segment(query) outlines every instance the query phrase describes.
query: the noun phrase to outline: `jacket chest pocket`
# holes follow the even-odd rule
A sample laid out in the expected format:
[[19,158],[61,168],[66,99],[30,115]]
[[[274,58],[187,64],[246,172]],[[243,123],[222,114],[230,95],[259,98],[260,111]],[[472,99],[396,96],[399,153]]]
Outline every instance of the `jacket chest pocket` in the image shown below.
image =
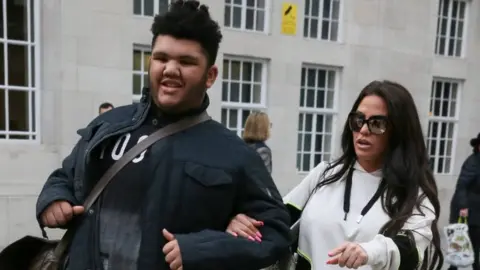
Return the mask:
[[228,216],[233,208],[233,203],[235,195],[233,180],[230,174],[220,169],[205,166],[191,162],[185,163],[184,172],[187,179],[186,188],[183,199],[187,201],[188,205],[192,205],[194,208],[195,215],[201,215],[219,218],[223,216]]

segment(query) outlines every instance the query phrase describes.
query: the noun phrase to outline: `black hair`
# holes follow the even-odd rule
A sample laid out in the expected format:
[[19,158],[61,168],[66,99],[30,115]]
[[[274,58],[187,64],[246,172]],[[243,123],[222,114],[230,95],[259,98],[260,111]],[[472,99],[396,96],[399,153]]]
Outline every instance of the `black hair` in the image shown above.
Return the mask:
[[108,102],[103,102],[105,103],[100,104],[99,109],[98,107],[99,111],[102,109],[114,108],[113,104],[112,104]]
[[479,151],[480,141],[480,133],[479,133],[476,138],[472,138],[470,141],[470,145],[472,146],[473,150],[474,153],[478,153],[480,150]]
[[[382,206],[384,210],[391,218],[382,228],[380,233],[388,237],[394,237],[399,233],[406,222],[411,216],[415,208],[423,214],[420,204],[426,197],[433,205],[436,217],[431,226],[433,236],[432,243],[426,251],[421,269],[440,269],[443,264],[443,258],[440,245],[440,236],[437,225],[440,214],[440,205],[438,197],[438,189],[432,172],[428,162],[428,156],[421,126],[416,106],[412,97],[408,90],[398,83],[387,81],[373,81],[364,88],[356,99],[351,111],[355,112],[363,99],[367,96],[375,95],[382,98],[387,104],[389,123],[389,144],[386,150],[383,168],[383,178],[380,184],[386,184],[387,190],[382,196]],[[314,191],[325,185],[333,183],[340,180],[356,162],[356,156],[354,148],[353,135],[347,121],[344,127],[341,139],[342,155],[328,166],[324,174],[325,180],[318,183]],[[337,166],[340,166],[340,170],[327,177],[327,172]],[[419,196],[420,191],[424,192]]]
[[152,49],[156,39],[160,35],[168,35],[178,39],[186,39],[198,42],[201,46],[206,54],[209,67],[215,63],[222,36],[220,28],[217,22],[212,19],[209,12],[208,7],[195,0],[178,0],[171,3],[167,12],[155,16],[151,29],[153,35],[152,44]]

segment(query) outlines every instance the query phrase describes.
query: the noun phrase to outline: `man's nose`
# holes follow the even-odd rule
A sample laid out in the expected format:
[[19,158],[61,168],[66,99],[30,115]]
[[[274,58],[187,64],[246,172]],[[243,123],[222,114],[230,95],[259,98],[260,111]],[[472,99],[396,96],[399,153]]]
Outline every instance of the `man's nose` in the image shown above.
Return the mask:
[[179,74],[179,65],[177,61],[170,60],[165,64],[164,75],[178,76]]

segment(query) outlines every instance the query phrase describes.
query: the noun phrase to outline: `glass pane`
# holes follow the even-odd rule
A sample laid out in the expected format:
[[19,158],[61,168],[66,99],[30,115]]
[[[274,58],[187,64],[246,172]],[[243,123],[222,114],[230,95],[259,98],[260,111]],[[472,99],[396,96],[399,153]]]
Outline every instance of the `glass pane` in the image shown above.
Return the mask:
[[133,93],[134,95],[138,95],[141,94],[142,85],[142,76],[138,74],[134,74],[133,77]]
[[229,27],[231,26],[231,6],[227,6],[226,4],[224,12],[224,26]]
[[315,76],[316,74],[315,69],[307,69],[307,86],[311,87],[315,87]]
[[303,131],[303,126],[304,114],[300,113],[299,115],[298,124],[298,131]]
[[241,26],[241,7],[234,7],[233,10],[233,27],[236,28],[240,28]]
[[233,80],[240,80],[240,61],[231,61],[231,68],[230,79]]
[[296,162],[296,166],[297,170],[301,171],[301,162],[302,164],[301,159],[302,155],[301,154],[297,154]]
[[242,5],[240,4],[242,4],[242,0],[234,0],[234,4]]
[[250,110],[242,110],[242,127],[246,126],[245,125],[245,123],[250,113]]
[[31,106],[30,113],[31,111],[30,119],[29,119],[32,124],[32,132],[36,131],[36,123],[35,118],[36,120],[36,115],[35,108],[36,110],[35,99],[35,92],[31,91],[30,90],[31,100]]
[[[6,108],[5,95],[5,91],[4,89],[0,89],[0,131],[5,131],[6,129],[6,114],[5,116]],[[1,136],[0,138],[2,138]]]
[[229,118],[228,127],[231,128],[235,128],[237,127],[238,117],[238,110],[237,110],[231,109],[233,110],[229,110]]
[[148,16],[153,16],[154,14],[154,0],[144,0],[144,11],[143,15]]
[[323,0],[323,18],[330,18],[330,14],[331,2],[333,0]]
[[317,90],[316,104],[315,107],[318,108],[325,108],[325,91],[321,90]]
[[318,17],[319,15],[320,4],[320,0],[311,0],[312,2],[312,9],[310,14],[314,17]]
[[[25,0],[8,0],[7,3],[7,31],[8,39],[21,40],[28,40],[27,1]],[[3,22],[2,20],[2,28],[3,26]]]
[[310,22],[310,32],[308,36],[308,37],[313,38],[317,38],[318,36],[318,20],[316,19],[311,19]]
[[142,88],[142,90],[144,86],[145,87],[149,86],[149,78],[148,74],[144,74],[143,77],[143,81]]
[[139,15],[141,15],[141,0],[133,0],[133,8],[134,14]]
[[305,114],[305,130],[306,132],[310,132],[312,131],[313,121],[313,115],[311,114]]
[[303,137],[302,134],[298,134],[297,137],[297,151],[302,151],[302,143],[303,139],[302,141]]
[[30,52],[31,68],[29,74],[30,77],[31,75],[31,86],[34,87],[36,86],[35,81],[36,77],[35,73],[35,48],[34,46],[30,46]]
[[456,40],[455,56],[456,56],[460,57],[462,53],[462,40]]
[[306,152],[310,152],[312,147],[311,142],[312,138],[311,134],[304,134],[304,141],[303,150]]
[[231,83],[230,86],[230,101],[233,102],[239,102],[240,98],[239,99],[240,91],[240,87],[239,83]]
[[133,57],[133,70],[137,71],[141,71],[141,51],[137,50],[134,50]]
[[253,103],[257,103],[257,104],[261,103],[261,85],[255,84],[253,89]]
[[307,90],[306,107],[313,108],[314,108],[315,96],[315,90],[311,89],[309,89]]
[[315,132],[319,133],[323,133],[324,129],[323,127],[324,121],[324,116],[320,114],[317,115],[316,127]]
[[315,152],[322,152],[322,146],[323,136],[322,134],[318,134],[316,135],[315,144]]
[[168,11],[169,4],[169,0],[159,0],[159,11],[158,9],[159,14],[162,14]]
[[[36,13],[35,15],[34,4],[35,0],[30,0],[30,36],[30,41],[35,42],[35,20],[34,20]],[[0,17],[1,19],[1,15]]]
[[[4,50],[4,43],[2,42],[0,42],[0,84],[3,85],[5,84],[5,76],[6,74],[4,68],[5,59]],[[0,28],[2,28],[1,25]]]
[[222,85],[222,101],[226,101],[230,100],[228,98],[228,93],[229,91],[228,86],[229,86],[228,82],[223,82]]
[[335,0],[333,1],[332,10],[332,18],[333,20],[337,20],[339,19],[340,7],[340,2],[339,0]]
[[227,126],[227,116],[228,112],[227,109],[222,109],[221,112],[221,123],[226,126]]
[[9,104],[8,102],[9,116],[9,129],[13,131],[29,131],[29,110],[28,91],[17,91],[9,90],[8,92]]
[[250,62],[243,62],[242,77],[243,77],[242,79],[245,83],[245,81],[249,82],[253,79],[252,76],[252,63]]
[[266,7],[265,4],[265,0],[259,0],[255,1],[257,2],[257,8],[262,9],[264,9]]
[[222,78],[225,79],[229,79],[229,62],[228,60],[224,60],[223,63],[223,67]]
[[332,117],[331,115],[327,115],[326,117],[325,115],[325,133],[331,133],[332,131]]
[[309,24],[310,20],[308,18],[304,18],[304,22],[303,35],[305,37],[309,37]]
[[9,57],[8,66],[8,76],[9,82],[8,80],[9,85],[24,86],[28,86],[28,47],[25,45],[8,45],[8,59]]
[[304,154],[303,157],[303,162],[302,166],[301,171],[305,171],[306,172],[310,170],[310,154]]
[[330,135],[324,135],[324,152],[331,152],[331,144],[332,136]]
[[330,90],[334,90],[335,86],[335,75],[336,75],[335,71],[330,71],[332,70],[328,71],[328,87]]
[[309,15],[310,13],[310,1],[312,0],[305,0],[305,4],[304,15]]
[[446,151],[447,149],[446,154],[447,156],[451,156],[452,154],[452,140],[447,140]]
[[300,93],[300,102],[299,102],[301,107],[304,107],[305,105],[305,91],[307,91],[303,88],[301,88]]
[[246,0],[246,3],[247,7],[255,7],[255,0]]
[[454,101],[453,100],[450,104],[450,111],[449,116],[451,117],[455,117],[456,113],[456,102]]
[[322,155],[320,154],[315,154],[314,157],[314,162],[313,166],[315,166],[319,164],[322,160]]
[[332,21],[331,24],[330,40],[333,41],[337,41],[338,37],[338,22],[336,21]]
[[317,87],[320,88],[326,88],[326,71],[321,69],[320,69],[318,70],[317,71]]
[[325,20],[322,21],[321,38],[324,40],[329,40],[329,23],[330,25],[329,21]]
[[464,19],[465,17],[465,12],[466,2],[462,2],[464,1],[460,2],[460,12],[459,17],[460,19]]
[[144,57],[143,62],[144,66],[143,67],[143,71],[147,72],[149,70],[149,66],[151,54],[150,52],[144,52],[143,59]]
[[451,159],[449,158],[445,158],[445,163],[444,172],[446,173],[450,173]]
[[262,70],[262,64],[260,63],[255,63],[254,66],[254,81],[257,82],[262,82],[262,75],[263,71]]
[[245,28],[251,30],[255,29],[254,28],[254,15],[255,11],[252,9],[247,9],[246,11],[246,15]]
[[265,23],[264,24],[265,18],[265,11],[263,10],[257,10],[256,13],[256,22],[255,29],[258,31],[264,31],[264,27]]
[[242,87],[241,102],[247,103],[251,103],[251,93],[252,89],[251,84],[243,84]]

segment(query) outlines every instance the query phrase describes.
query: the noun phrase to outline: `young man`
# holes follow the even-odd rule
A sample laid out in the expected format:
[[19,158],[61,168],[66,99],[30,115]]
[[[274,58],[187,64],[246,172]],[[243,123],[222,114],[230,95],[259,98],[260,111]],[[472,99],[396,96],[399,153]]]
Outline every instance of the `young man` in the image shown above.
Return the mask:
[[[37,214],[40,225],[50,227],[68,227],[75,223],[75,235],[69,251],[68,270],[102,269],[106,270],[129,269],[149,270],[168,269],[224,269],[233,270],[258,269],[272,264],[289,249],[289,217],[278,191],[259,156],[223,125],[211,120],[157,142],[127,165],[113,179],[93,208],[86,213],[81,205],[91,189],[106,170],[128,150],[157,129],[188,116],[197,115],[205,111],[210,103],[206,92],[215,82],[218,72],[215,61],[222,36],[218,24],[210,18],[208,8],[197,1],[179,1],[173,2],[168,12],[155,18],[152,27],[152,56],[149,69],[150,87],[139,104],[120,107],[100,116],[79,132],[81,138],[62,166],[50,175],[38,199]],[[239,212],[265,222],[257,241],[248,241],[225,233],[228,222]]]
[[115,107],[110,103],[109,102],[105,102],[100,105],[98,110],[99,114],[99,115],[111,110],[112,109]]

